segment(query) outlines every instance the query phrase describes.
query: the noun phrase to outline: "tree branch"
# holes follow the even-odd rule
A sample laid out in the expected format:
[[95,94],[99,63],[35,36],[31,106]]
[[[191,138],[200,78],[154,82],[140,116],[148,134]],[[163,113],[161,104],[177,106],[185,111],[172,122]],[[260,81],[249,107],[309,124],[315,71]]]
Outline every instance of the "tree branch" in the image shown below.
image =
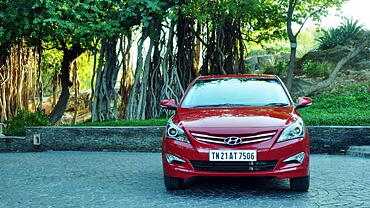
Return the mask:
[[333,2],[333,0],[330,0],[328,1],[324,4],[321,6],[321,8],[315,11],[310,13],[305,19],[301,25],[299,29],[294,36],[297,38],[297,37],[303,28],[308,19],[312,17],[314,15],[322,11],[329,3]]
[[304,89],[298,92],[297,94],[305,96],[309,95],[319,90],[327,87],[331,85],[335,79],[338,73],[343,66],[354,57],[358,55],[367,45],[369,42],[369,38],[367,38],[363,43],[356,47],[351,50],[348,55],[344,57],[338,62],[333,71],[326,80],[325,80],[306,89]]
[[206,43],[195,30],[193,27],[189,27],[193,30],[192,31],[200,42],[207,47],[210,45]]

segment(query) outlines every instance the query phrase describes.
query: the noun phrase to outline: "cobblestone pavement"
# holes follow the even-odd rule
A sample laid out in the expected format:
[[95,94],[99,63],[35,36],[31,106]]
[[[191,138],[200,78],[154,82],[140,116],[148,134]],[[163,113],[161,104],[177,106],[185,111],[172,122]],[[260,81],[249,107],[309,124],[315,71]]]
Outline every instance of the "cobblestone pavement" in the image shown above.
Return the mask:
[[100,152],[43,152],[39,153],[0,153],[0,208],[35,207],[124,207],[210,207],[214,208],[225,207],[342,207],[370,207],[370,159],[352,157],[348,156],[322,155],[311,155],[311,187],[308,193],[298,193],[290,191],[288,180],[245,178],[199,178],[186,181],[186,190],[167,192],[163,187],[161,158],[159,153],[122,153]]

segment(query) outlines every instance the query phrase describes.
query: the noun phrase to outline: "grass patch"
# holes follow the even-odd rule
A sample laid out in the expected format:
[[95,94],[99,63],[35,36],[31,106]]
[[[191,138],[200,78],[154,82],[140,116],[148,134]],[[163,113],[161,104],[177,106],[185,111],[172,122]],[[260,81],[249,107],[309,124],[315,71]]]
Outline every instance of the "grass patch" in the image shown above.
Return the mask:
[[360,86],[351,86],[337,90],[338,91],[316,95],[311,97],[313,99],[313,103],[311,107],[300,109],[299,111],[302,116],[304,121],[307,126],[319,126],[323,125],[328,126],[370,126],[370,103],[369,86],[364,85]]
[[168,118],[152,118],[154,119],[142,120],[120,120],[110,121],[96,122],[92,122],[80,123],[73,126],[165,126],[168,120]]

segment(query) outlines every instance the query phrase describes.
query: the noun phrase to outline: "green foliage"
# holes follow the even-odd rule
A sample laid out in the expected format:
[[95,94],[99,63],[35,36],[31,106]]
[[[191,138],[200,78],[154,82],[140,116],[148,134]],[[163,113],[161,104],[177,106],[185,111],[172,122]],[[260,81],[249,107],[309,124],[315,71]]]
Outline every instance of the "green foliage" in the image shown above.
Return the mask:
[[330,126],[330,125],[337,126],[341,125],[346,126],[370,126],[370,110],[369,105],[370,101],[369,90],[369,85],[363,85],[359,86],[351,86],[337,90],[338,91],[327,93],[321,94],[314,96],[312,96],[313,102],[312,106],[298,110],[304,119],[306,125],[315,126],[323,125]]
[[220,1],[198,0],[191,0],[184,5],[183,12],[196,20],[201,24],[206,25],[211,28],[219,28],[226,24],[234,23],[240,23],[244,39],[248,42],[254,42],[261,43],[264,41],[283,37],[286,33],[284,28],[285,24],[284,11],[276,1],[272,0],[238,0]]
[[[56,49],[47,50],[43,51],[41,65],[42,72],[43,90],[45,96],[50,96],[52,91],[52,84],[53,78],[56,74],[60,74],[61,63],[63,56],[63,52]],[[90,84],[92,76],[93,60],[92,55],[87,52],[81,54],[77,59],[78,76],[80,83],[80,90],[86,90],[90,89],[91,85]]]
[[288,67],[288,63],[282,61],[278,61],[275,65],[268,65],[263,68],[263,73],[266,74],[270,74],[277,75],[283,77],[281,76],[286,76]]
[[329,11],[329,8],[340,8],[342,4],[349,0],[309,0],[299,1],[279,0],[274,0],[282,6],[286,12],[287,10],[288,12],[289,2],[296,2],[294,11],[293,16],[293,22],[297,23],[297,24],[301,25],[306,22],[304,21],[307,19],[311,18],[315,21],[319,21],[322,17],[327,16]]
[[93,48],[93,43],[96,37],[100,37],[109,38],[111,35],[119,30],[119,24],[116,18],[112,18],[118,10],[115,6],[115,1],[111,0],[103,1],[94,1],[90,0],[86,1],[72,0],[73,1],[51,0],[32,0],[33,4],[32,8],[27,8],[35,15],[31,17],[31,19],[34,28],[31,34],[32,39],[36,39],[36,43],[40,38],[50,46],[58,48],[68,48],[75,44],[81,45],[84,48]]
[[303,65],[303,70],[305,74],[309,77],[313,78],[320,77],[328,78],[334,67],[332,63],[326,62],[319,62],[308,60],[310,61],[306,61]]
[[93,67],[93,59],[92,55],[87,53],[83,53],[77,60],[78,76],[78,78],[80,82],[80,89],[83,90],[87,90],[91,88],[92,70],[91,70]]
[[323,30],[322,32],[323,32],[322,36],[317,39],[319,43],[319,48],[324,50],[327,49],[333,48],[339,45],[349,45],[353,43],[351,42],[357,42],[361,39],[361,35],[363,30],[363,26],[359,24],[358,20],[356,20],[345,18],[344,20],[339,27],[335,28],[331,28],[327,30]]
[[29,18],[31,14],[28,8],[31,8],[32,4],[32,1],[24,0],[12,0],[10,1],[0,1],[0,54],[3,55],[7,53],[11,45],[18,42],[20,37],[25,33],[29,33],[32,29],[32,22]]
[[20,136],[25,136],[26,132],[26,128],[32,126],[49,126],[50,124],[49,120],[47,115],[46,115],[42,112],[39,111],[37,112],[19,111],[17,115],[11,120],[10,120],[5,121],[5,125],[4,133],[5,135]]
[[136,25],[145,24],[149,21],[156,15],[164,15],[167,9],[173,2],[162,1],[136,0],[125,1],[117,0],[103,0],[105,1],[89,0],[84,1],[76,0],[71,0],[67,1],[61,0],[14,0],[10,1],[0,1],[0,45],[5,47],[19,40],[19,38],[26,38],[28,44],[39,46],[41,42],[45,48],[67,49],[74,45],[80,45],[85,49],[95,50],[96,42],[102,39],[110,38],[116,34],[125,33],[132,27]]
[[[248,44],[248,56],[261,55],[273,54],[286,53],[286,54],[290,53],[290,45],[289,41],[285,38],[281,38],[283,39],[278,39],[270,41],[264,41],[262,42],[263,48],[261,45],[257,44]],[[298,57],[301,57],[308,52],[315,48],[317,48],[317,43],[315,40],[319,34],[318,32],[317,32],[313,29],[308,29],[301,32],[297,39],[298,43],[297,54]]]
[[63,57],[63,53],[60,51],[56,49],[50,49],[52,50],[47,50],[43,51],[41,61],[42,78],[43,86],[43,91],[45,95],[46,96],[50,96],[52,91],[52,84],[53,78],[55,74],[60,74],[61,62]]

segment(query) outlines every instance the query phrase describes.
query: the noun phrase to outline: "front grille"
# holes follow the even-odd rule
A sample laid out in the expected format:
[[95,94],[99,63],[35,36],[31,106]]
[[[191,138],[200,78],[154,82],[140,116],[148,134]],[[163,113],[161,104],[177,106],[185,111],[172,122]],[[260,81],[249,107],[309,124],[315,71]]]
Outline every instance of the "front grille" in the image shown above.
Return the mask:
[[233,171],[237,172],[246,171],[244,172],[251,171],[269,171],[273,170],[277,162],[277,160],[272,160],[270,161],[263,161],[249,162],[229,161],[225,162],[221,161],[191,161],[191,163],[194,169],[198,171],[228,171],[233,172]]
[[201,133],[191,132],[192,136],[197,140],[201,142],[218,144],[227,145],[225,142],[228,137],[237,137],[241,139],[241,141],[239,145],[246,144],[255,143],[270,140],[276,133],[276,131],[268,132],[261,132],[257,134],[249,135],[232,135],[228,136],[220,135],[210,135]]

